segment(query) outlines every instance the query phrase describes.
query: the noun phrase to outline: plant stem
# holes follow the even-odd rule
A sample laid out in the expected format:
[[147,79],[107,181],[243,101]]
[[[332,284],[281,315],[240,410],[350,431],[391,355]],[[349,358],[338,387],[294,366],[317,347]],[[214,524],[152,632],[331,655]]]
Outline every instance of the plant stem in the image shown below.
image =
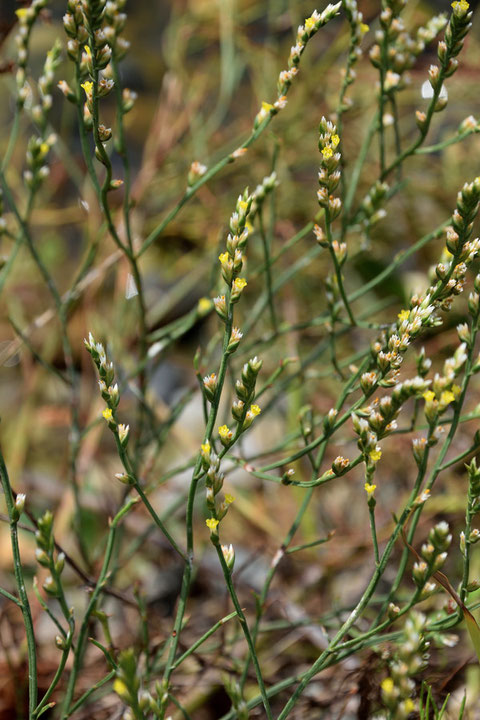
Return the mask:
[[265,710],[268,720],[273,720],[273,716],[271,710],[261,670],[259,660],[255,648],[254,641],[250,632],[246,618],[240,604],[232,581],[231,574],[228,568],[219,541],[217,534],[211,538],[216,550],[222,569],[226,585],[236,611],[238,619],[245,637],[249,650],[251,660],[253,664]]
[[66,720],[72,714],[74,710],[71,706],[78,674],[82,664],[90,621],[91,615],[96,605],[98,598],[103,590],[107,580],[107,575],[113,551],[118,524],[122,519],[131,509],[137,501],[136,499],[130,499],[117,513],[114,518],[110,521],[110,525],[102,567],[95,587],[92,593],[82,621],[78,636],[73,665],[70,675],[66,692],[63,704],[62,720]]
[[273,300],[272,283],[271,263],[269,241],[266,235],[263,220],[263,215],[262,208],[260,208],[258,213],[260,234],[264,252],[265,266],[266,289],[272,329],[274,333],[277,331],[277,321],[274,302]]
[[[28,667],[29,707],[29,720],[33,720],[34,713],[37,703],[38,688],[37,683],[37,664],[35,639],[32,615],[25,584],[18,540],[18,518],[15,517],[17,513],[8,474],[3,455],[0,449],[0,476],[9,518],[12,551],[15,579],[20,602],[15,600],[21,609],[25,628],[27,643]],[[13,599],[12,595],[9,599]]]

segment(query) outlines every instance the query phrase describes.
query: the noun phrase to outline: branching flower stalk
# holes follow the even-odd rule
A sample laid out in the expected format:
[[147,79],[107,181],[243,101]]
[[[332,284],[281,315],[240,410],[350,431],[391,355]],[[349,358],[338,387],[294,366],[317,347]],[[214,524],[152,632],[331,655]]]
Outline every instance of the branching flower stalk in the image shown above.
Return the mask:
[[248,138],[235,150],[223,158],[215,165],[201,174],[187,189],[177,205],[169,212],[167,216],[150,234],[143,243],[138,255],[142,255],[150,246],[164,231],[167,226],[177,215],[182,208],[197,191],[228,164],[243,156],[248,149],[266,129],[275,115],[286,106],[288,92],[299,71],[300,60],[307,44],[316,33],[339,13],[342,2],[334,4],[328,4],[321,14],[316,11],[298,28],[295,45],[291,49],[287,69],[280,72],[277,84],[277,100],[273,103],[263,102],[261,107],[255,118],[252,131]]
[[426,113],[422,111],[417,111],[416,119],[420,134],[417,139],[400,154],[395,159],[387,168],[382,163],[381,172],[381,180],[385,179],[391,171],[416,151],[424,141],[429,129],[434,113],[442,111],[447,105],[446,98],[441,96],[444,81],[455,73],[458,67],[458,60],[456,59],[463,47],[464,40],[471,27],[472,13],[469,9],[469,3],[465,0],[455,0],[452,4],[452,10],[443,40],[438,45],[437,54],[441,66],[431,65],[429,69],[429,80],[433,91],[433,95],[427,109]]
[[30,41],[32,30],[41,12],[47,6],[47,0],[33,0],[29,8],[19,8],[16,12],[20,25],[20,29],[16,39],[18,49],[17,66],[18,64],[15,80],[16,88],[15,111],[10,134],[6,151],[1,164],[1,171],[2,175],[7,169],[13,154],[18,137],[20,126],[20,117],[26,101],[29,95],[29,88],[27,80],[27,72],[30,53]]
[[[39,103],[33,106],[31,111],[38,130],[29,140],[26,159],[27,167],[24,173],[24,181],[28,191],[27,205],[23,215],[20,211],[2,173],[1,178],[6,199],[16,218],[19,226],[16,248],[20,247],[20,241],[24,240],[52,297],[61,328],[61,339],[70,388],[71,434],[70,432],[69,459],[70,479],[75,500],[77,538],[84,560],[88,563],[87,554],[80,527],[80,515],[81,511],[76,466],[80,434],[78,414],[78,384],[73,359],[73,352],[67,328],[68,310],[59,293],[55,282],[47,266],[35,245],[29,227],[31,214],[36,196],[49,174],[47,157],[56,140],[55,134],[48,132],[48,117],[52,104],[52,93],[54,74],[60,63],[61,45],[57,40],[47,55],[41,76],[38,81]],[[20,10],[19,54],[20,66],[17,76],[17,85],[26,89],[23,93],[19,90],[22,106],[26,99],[26,92],[28,88],[25,77],[28,55],[28,44],[33,24],[46,3],[37,1],[27,10]],[[5,278],[17,253],[12,253]]]
[[[243,263],[242,252],[246,245],[248,236],[246,225],[253,199],[247,191],[238,198],[236,209],[230,220],[230,233],[227,238],[226,251],[219,256],[223,278],[227,286],[226,295],[220,295],[214,299],[216,312],[225,326],[223,340],[222,357],[218,373],[206,377],[204,381],[204,393],[211,406],[200,453],[194,470],[187,503],[187,558],[182,583],[182,588],[163,679],[162,718],[165,713],[168,700],[168,691],[171,674],[175,666],[174,662],[192,576],[193,562],[193,507],[198,483],[207,468],[207,502],[213,515],[206,522],[212,534],[217,537],[217,526],[226,513],[233,498],[226,496],[224,501],[218,508],[215,499],[223,484],[223,477],[219,472],[219,463],[223,453],[218,456],[212,450],[212,437],[230,356],[238,347],[242,334],[233,324],[234,306],[239,300],[247,283],[240,275]],[[218,430],[224,449],[223,454],[234,444],[242,432],[249,426],[260,409],[250,403],[253,399],[256,379],[262,363],[255,358],[244,366],[241,381],[237,381],[236,389],[239,400],[231,409],[237,424],[235,434],[225,425]],[[244,614],[240,606],[230,578],[230,574],[221,548],[217,548],[224,572],[228,570],[226,579],[231,596],[251,652],[255,652],[253,643]],[[256,660],[255,668],[264,706],[268,717],[272,716],[259,664]]]
[[[70,0],[68,13],[64,16],[64,27],[70,38],[69,45],[70,56],[76,62],[77,78],[77,95],[63,81],[59,86],[67,98],[76,103],[82,116],[81,127],[84,155],[91,155],[85,142],[87,129],[93,132],[96,159],[105,167],[105,175],[101,185],[90,160],[86,159],[97,195],[111,236],[128,260],[135,286],[138,305],[140,357],[145,357],[147,349],[146,309],[143,286],[130,225],[130,174],[123,127],[123,117],[133,106],[135,95],[127,89],[121,90],[118,63],[128,48],[128,43],[120,37],[126,17],[121,11],[125,4],[123,0],[113,2]],[[108,193],[121,187],[125,181],[114,179],[111,161],[105,145],[113,136],[112,130],[99,122],[100,98],[109,94],[115,88],[117,107],[117,125],[118,139],[117,148],[122,158],[126,183],[124,195],[124,223],[126,235],[126,244],[122,241],[115,225],[108,199]],[[146,368],[141,364],[139,372],[139,384],[141,399],[139,403],[138,435],[141,435],[143,426],[146,383]],[[84,90],[85,104],[79,95]]]
[[139,495],[155,523],[178,554],[184,559],[184,554],[152,506],[145,493],[136,474],[133,463],[127,450],[130,434],[130,426],[117,422],[116,414],[120,399],[118,384],[114,383],[115,373],[113,362],[108,361],[105,350],[102,344],[96,342],[91,332],[89,338],[84,340],[85,346],[97,368],[99,375],[99,386],[101,394],[107,405],[101,414],[114,436],[118,454],[125,471],[116,474],[117,479],[124,484],[133,487]]
[[[322,155],[322,163],[318,176],[320,188],[317,193],[319,205],[324,209],[326,239],[324,239],[323,234],[319,226],[315,226],[315,233],[319,244],[329,250],[335,269],[335,281],[330,282],[332,289],[336,287],[339,292],[352,325],[356,323],[345,292],[341,270],[346,260],[347,254],[346,245],[333,239],[332,230],[332,222],[340,214],[342,207],[341,199],[332,195],[340,182],[341,172],[339,167],[341,156],[337,149],[340,143],[340,139],[336,131],[336,126],[323,117],[320,122],[319,131],[319,149]],[[329,305],[333,308],[334,297]],[[334,323],[334,316],[332,311],[332,326]]]
[[[345,385],[344,389],[337,402],[336,407],[331,410],[324,419],[325,440],[320,446],[313,463],[312,470],[311,482],[296,516],[282,544],[272,560],[258,600],[255,622],[252,632],[253,644],[257,639],[261,621],[271,584],[282,559],[289,550],[290,545],[312,500],[318,481],[316,479],[326,451],[329,434],[334,419],[343,406],[351,389],[357,378],[354,374]],[[243,690],[247,677],[248,670],[251,659],[250,652],[244,666],[239,687]],[[286,484],[292,482],[291,478],[293,473],[287,472],[282,480]],[[335,471],[333,477],[338,477],[338,470]],[[346,461],[349,468],[350,463]],[[308,485],[302,483],[298,485]]]

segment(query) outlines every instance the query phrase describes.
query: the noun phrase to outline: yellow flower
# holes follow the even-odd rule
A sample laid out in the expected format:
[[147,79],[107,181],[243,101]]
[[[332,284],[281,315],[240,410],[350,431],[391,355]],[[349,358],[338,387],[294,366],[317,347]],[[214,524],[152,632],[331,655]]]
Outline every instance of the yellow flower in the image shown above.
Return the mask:
[[219,520],[214,518],[209,518],[207,519],[206,520],[206,524],[207,526],[212,532],[215,531],[219,523]]
[[205,442],[207,443],[201,444],[201,450],[203,454],[208,455],[211,449],[210,443],[209,442]]
[[245,287],[247,285],[247,281],[243,278],[238,277],[234,280],[233,284],[232,289],[238,291],[242,291]]
[[455,400],[455,396],[453,392],[451,391],[443,391],[441,394],[440,401],[443,405],[447,405],[454,401]]
[[326,146],[321,151],[324,158],[324,159],[328,159],[334,155],[333,150],[330,146]]
[[461,388],[456,384],[453,384],[451,390],[453,394],[456,399],[461,392]]
[[21,20],[27,17],[29,12],[29,9],[27,8],[20,8],[22,9],[17,9],[15,12],[20,21]]
[[234,502],[235,498],[230,494],[225,494],[225,503],[228,505],[232,504]]
[[230,257],[228,252],[225,252],[219,255],[219,259],[222,265],[228,262],[229,258]]
[[111,408],[107,408],[103,410],[102,414],[105,420],[108,422],[112,420],[113,420],[113,415],[112,410]]
[[451,7],[455,9],[457,6],[463,11],[467,11],[470,7],[469,3],[465,0],[459,0],[451,3]]
[[334,134],[331,138],[331,143],[334,148],[336,148],[338,145],[340,141],[338,134]]
[[[239,202],[239,205],[240,209],[244,211],[248,209],[248,202],[244,200],[243,200]],[[262,103],[262,108],[264,105],[268,105],[267,103]],[[270,105],[269,104],[269,109],[273,107],[274,106]]]
[[273,105],[267,102],[263,101],[261,105],[262,106],[262,110],[266,113],[270,112],[274,107]]
[[226,440],[230,439],[232,436],[232,432],[228,427],[227,425],[219,426],[218,433],[221,438],[221,439]]
[[406,309],[403,309],[398,315],[398,319],[400,323],[401,323],[409,319],[410,313],[410,311]]
[[87,96],[91,95],[93,88],[93,82],[89,81],[85,81],[85,82],[81,84],[81,86],[84,90]]
[[49,143],[43,142],[40,147],[40,150],[43,155],[46,155],[49,151],[50,148],[48,144]]
[[251,413],[255,416],[259,415],[261,411],[261,409],[258,405],[254,404],[256,405],[252,405],[250,408]]
[[89,46],[87,45],[85,45],[84,48],[85,51],[88,56],[91,57],[91,50]]
[[371,484],[367,482],[366,482],[364,486],[365,491],[367,492],[368,498],[372,497],[375,491],[377,486],[375,484]]
[[113,688],[114,692],[118,694],[122,699],[127,699],[129,696],[129,692],[127,687],[123,680],[116,678],[113,684]]
[[410,698],[407,698],[404,702],[404,711],[408,714],[414,711],[415,709],[415,705],[414,701]]
[[368,24],[362,23],[360,25],[360,30],[362,34],[366,34],[369,30],[369,28]]
[[430,390],[429,390],[424,393],[423,392],[423,397],[426,401],[427,402],[431,402],[436,399],[434,398],[436,397],[434,392]]
[[209,298],[203,297],[198,300],[197,310],[200,315],[203,315],[209,312],[212,306],[212,302]]
[[375,448],[369,452],[369,456],[371,460],[371,461],[375,463],[379,461],[382,455],[382,453],[380,449]]
[[381,686],[381,687],[384,692],[388,694],[392,692],[394,688],[394,683],[392,678],[388,677],[382,681]]
[[310,17],[305,20],[305,27],[307,30],[311,30],[315,25],[315,21],[314,18]]

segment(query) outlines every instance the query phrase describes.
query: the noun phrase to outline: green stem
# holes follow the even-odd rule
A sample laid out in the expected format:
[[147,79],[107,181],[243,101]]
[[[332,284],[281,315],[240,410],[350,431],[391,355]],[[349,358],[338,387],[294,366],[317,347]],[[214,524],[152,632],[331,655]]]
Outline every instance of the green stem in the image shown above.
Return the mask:
[[131,499],[119,510],[111,522],[101,571],[84,615],[78,636],[72,669],[70,675],[63,705],[62,720],[66,720],[72,714],[74,710],[71,706],[77,678],[82,665],[87,635],[90,623],[91,614],[95,608],[97,601],[107,581],[107,575],[114,547],[117,527],[122,518],[126,515],[137,501],[136,499]]
[[[32,615],[25,584],[18,540],[18,530],[17,526],[18,520],[17,513],[8,474],[3,455],[0,449],[0,476],[8,514],[10,521],[10,531],[14,570],[17,589],[19,597],[19,602],[14,600],[21,608],[26,633],[27,643],[29,699],[29,720],[32,720],[37,702],[38,689],[37,684],[37,665],[35,639]],[[13,599],[12,595],[9,599]]]
[[[312,480],[294,520],[281,546],[273,559],[266,576],[257,607],[257,614],[252,633],[254,645],[259,633],[261,620],[271,584],[280,562],[284,555],[305,547],[312,547],[326,541],[322,540],[288,549],[300,525],[313,497],[315,478],[322,463],[327,448],[328,434],[326,434],[324,442],[320,446],[313,463],[312,474]],[[350,391],[357,379],[357,374],[353,374],[344,386],[335,406],[337,412],[343,407]],[[242,672],[240,683],[242,690],[246,682],[251,655],[249,653]]]
[[179,546],[168,530],[163,522],[154,509],[140,485],[138,480],[136,478],[134,485],[135,489],[139,495],[155,523],[168,540],[174,549],[185,562],[186,558],[184,551]]
[[384,180],[390,173],[394,169],[403,163],[405,159],[414,154],[423,143],[428,133],[438,99],[441,91],[443,87],[443,83],[446,77],[446,73],[451,57],[451,48],[448,47],[440,67],[438,79],[433,90],[433,94],[428,107],[425,120],[421,127],[419,135],[415,141],[396,157],[388,167],[382,167],[381,180]]
[[11,601],[15,604],[21,609],[22,609],[22,604],[18,598],[17,598],[6,590],[1,587],[0,588],[0,595]]
[[[139,257],[154,243],[163,232],[167,226],[177,215],[183,207],[196,193],[199,189],[227,165],[235,161],[236,158],[232,152],[224,157],[211,168],[193,185],[186,190],[177,204],[167,215],[164,219],[149,235],[144,242],[136,256]],[[249,136],[239,148],[245,150],[249,148],[261,134],[271,122],[272,117],[270,114]]]
[[69,456],[70,477],[75,503],[75,524],[77,541],[84,560],[88,564],[88,555],[84,537],[81,531],[81,509],[76,468],[76,461],[79,449],[80,433],[78,411],[78,383],[74,365],[73,352],[67,329],[68,319],[66,306],[63,302],[54,281],[47,268],[34,243],[28,224],[35,196],[33,188],[30,192],[24,218],[20,213],[2,172],[0,170],[0,181],[3,187],[6,198],[16,218],[30,253],[52,297],[55,306],[61,329],[62,348],[67,369],[71,391],[70,400],[70,406],[72,423]]
[[274,302],[273,300],[272,283],[271,263],[270,256],[270,249],[269,242],[266,235],[263,220],[263,215],[262,208],[260,208],[258,213],[260,234],[264,252],[265,266],[266,289],[273,333],[277,331],[277,321]]
[[45,694],[33,713],[33,717],[37,718],[42,712],[60,680],[64,670],[73,641],[73,633],[70,633],[59,664],[51,683]]
[[414,154],[418,155],[425,154],[429,154],[439,152],[452,145],[461,142],[470,135],[476,133],[480,132],[480,127],[476,126],[477,127],[459,133],[451,138],[430,146],[420,147],[415,150]]
[[[187,543],[186,559],[177,611],[162,682],[164,692],[168,694],[170,678],[175,667],[175,659],[192,578],[193,568],[194,550],[193,513],[197,488],[202,472],[202,460],[199,453],[194,469],[187,499],[186,518],[186,535]],[[220,399],[227,371],[229,355],[227,349],[233,326],[233,306],[228,297],[228,312],[225,325],[223,344],[223,352],[217,379],[217,390],[216,395],[211,405],[209,416],[204,435],[204,443],[210,442],[219,408]],[[165,717],[167,697],[162,707],[161,719]]]
[[1,172],[4,173],[7,169],[9,165],[19,133],[20,119],[20,107],[17,101],[15,109],[15,112],[9,137],[7,148],[1,165]]
[[243,632],[248,646],[251,660],[254,667],[257,680],[268,720],[273,720],[273,717],[268,698],[261,670],[259,660],[255,648],[254,641],[250,632],[246,618],[238,599],[232,580],[230,571],[228,568],[219,542],[218,535],[211,536],[211,538],[216,550],[222,569],[226,585],[234,606]]
[[310,681],[324,666],[330,655],[360,617],[367,606],[386,568],[387,564],[396,542],[405,523],[411,512],[415,500],[419,491],[423,473],[419,470],[415,484],[405,508],[388,542],[377,567],[370,581],[359,602],[331,641],[326,649],[303,676],[301,681],[280,714],[277,720],[284,720],[290,713],[303,691]]
[[345,308],[349,317],[351,324],[355,326],[356,322],[347,297],[344,286],[341,268],[336,255],[333,245],[333,239],[331,227],[330,211],[327,206],[325,209],[325,227],[329,251],[334,265],[338,288]]
[[377,130],[378,120],[378,110],[374,117],[368,126],[368,129],[353,169],[351,178],[348,186],[342,215],[343,219],[342,236],[342,240],[346,231],[351,210],[355,196],[356,191],[360,178],[363,166],[367,157],[372,140]]
[[369,517],[374,553],[375,563],[378,568],[380,561],[377,534],[376,530],[375,515],[375,510],[374,506],[369,502],[368,506],[369,510]]
[[[439,473],[450,467],[457,464],[462,460],[469,456],[471,454],[478,451],[480,448],[480,443],[475,443],[466,450],[452,458],[452,459],[442,464],[439,469]],[[462,422],[462,416],[459,421]]]
[[[116,148],[122,160],[124,171],[124,177],[123,216],[129,251],[128,257],[137,292],[138,317],[139,323],[139,346],[138,351],[140,359],[146,357],[148,348],[147,339],[147,326],[146,317],[147,311],[144,292],[143,282],[134,249],[130,215],[131,201],[131,176],[127,145],[125,138],[122,90],[117,60],[114,53],[112,61],[113,73],[117,107],[117,127],[118,137],[116,143]],[[139,442],[142,434],[145,417],[144,402],[139,402],[138,406],[137,439],[137,455],[140,450]],[[138,379],[141,399],[145,400],[145,396],[148,380],[146,366],[142,366]]]
[[[425,489],[430,491],[434,484],[443,467],[443,462],[455,435],[461,416],[461,412],[465,399],[470,377],[471,368],[473,363],[474,349],[475,341],[470,347],[465,367],[465,373],[462,385],[462,390],[457,400],[453,418],[450,427],[449,432],[441,448],[433,468],[430,473]],[[402,554],[401,560],[394,583],[393,583],[388,596],[379,614],[376,622],[379,622],[389,603],[393,598],[399,587],[405,571],[408,560],[409,551],[406,547]],[[407,534],[408,544],[412,544],[416,528],[419,521],[422,508],[420,506],[413,514]],[[476,325],[478,318],[477,317],[471,331],[474,339],[479,328]],[[429,437],[433,433],[433,429],[430,425],[429,432]],[[428,446],[424,456],[428,457]],[[426,461],[422,466],[426,469]]]
[[70,711],[71,716],[77,709],[83,705],[94,692],[110,681],[114,679],[116,674],[116,670],[112,670],[103,678],[82,694],[79,699],[75,702]]
[[187,659],[192,654],[210,637],[221,627],[227,623],[228,621],[237,616],[237,610],[227,615],[218,621],[194,643],[174,662],[174,670]]

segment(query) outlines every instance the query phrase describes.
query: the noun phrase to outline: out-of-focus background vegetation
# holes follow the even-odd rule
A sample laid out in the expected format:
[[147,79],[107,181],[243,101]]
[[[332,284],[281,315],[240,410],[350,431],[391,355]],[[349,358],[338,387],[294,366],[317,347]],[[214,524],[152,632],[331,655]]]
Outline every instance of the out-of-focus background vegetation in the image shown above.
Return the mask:
[[[49,178],[36,202],[31,225],[36,245],[62,293],[68,291],[89,242],[99,240],[98,257],[70,313],[69,332],[81,385],[80,419],[82,428],[92,425],[79,454],[79,483],[83,510],[79,520],[91,560],[86,566],[72,534],[73,495],[66,481],[70,419],[61,342],[50,296],[26,248],[21,248],[0,297],[0,436],[14,488],[27,494],[29,509],[37,515],[50,506],[55,512],[55,538],[92,578],[98,573],[105,527],[123,492],[113,474],[120,469],[112,439],[99,418],[102,406],[84,339],[90,329],[105,342],[123,378],[136,364],[137,315],[128,291],[128,267],[101,226],[97,201],[84,170],[74,108],[57,91],[50,120],[57,135]],[[275,167],[280,183],[274,200],[265,209],[274,254],[286,249],[274,267],[274,280],[297,268],[275,297],[280,319],[299,328],[271,342],[268,312],[251,329],[245,342],[257,344],[267,378],[282,358],[297,358],[287,369],[298,378],[266,397],[275,407],[247,437],[241,455],[248,460],[298,427],[298,412],[307,403],[321,414],[333,406],[338,386],[326,356],[315,356],[327,332],[309,322],[326,308],[324,280],[330,267],[310,232],[289,248],[289,241],[317,214],[318,122],[336,109],[348,42],[345,20],[336,19],[309,44],[287,106],[246,154],[203,187],[141,259],[151,334],[184,315],[218,287],[217,258],[236,199],[246,185],[252,189]],[[271,101],[298,25],[314,10],[313,2],[286,0],[129,0],[126,35],[132,46],[122,65],[123,82],[139,96],[125,123],[133,173],[133,231],[140,244],[182,195],[192,160],[210,165],[244,141],[262,101]],[[335,530],[329,544],[285,558],[273,583],[261,645],[268,642],[270,653],[265,672],[271,679],[293,673],[317,656],[325,641],[322,630],[356,600],[372,570],[372,553],[361,471],[357,476],[324,490],[312,504],[297,541],[306,543]],[[403,177],[405,185],[369,238],[350,238],[349,290],[361,286],[389,263],[395,254],[441,223],[452,212],[459,186],[480,173],[480,137],[473,136],[440,152],[408,160]],[[115,583],[121,598],[110,598],[113,628],[121,631],[125,645],[141,643],[137,613],[131,606],[134,579],[145,595],[153,644],[159,647],[170,630],[182,569],[141,508],[130,517],[124,530],[130,543],[116,560]],[[198,346],[204,349],[218,327],[212,314],[150,361],[151,395],[160,431],[180,397],[185,406],[166,443],[153,451],[145,440],[144,480],[153,483],[194,455],[202,438],[203,416],[192,359]],[[243,604],[251,611],[254,597],[303,497],[303,490],[262,483],[238,468],[228,474],[226,484],[237,500],[228,517],[228,541],[235,544],[237,559],[235,578]],[[311,686],[295,717],[368,717],[379,691],[380,655],[372,649],[329,672]],[[184,703],[198,720],[220,717],[231,706],[218,678],[237,661],[230,628],[221,637],[213,666],[197,655],[175,681]],[[449,91],[448,108],[435,119],[427,144],[437,143],[454,133],[464,117],[479,114],[480,29],[475,23]],[[13,718],[25,694],[26,673],[21,618],[16,609],[0,601],[0,719]],[[190,618],[182,644],[197,637],[230,608],[206,529],[197,551],[201,560],[188,613]],[[389,536],[391,516],[411,486],[410,438],[399,436],[383,457],[376,515],[380,541]],[[348,174],[373,116],[377,75],[365,52],[350,94],[354,107],[344,116],[343,150]],[[384,303],[383,316],[391,321],[414,289],[425,285],[427,268],[438,259],[441,240],[430,244],[359,304]],[[467,682],[471,699],[478,696],[478,668],[467,667],[472,653],[464,638],[453,650],[434,652],[427,676],[439,698]],[[0,9],[0,151],[4,151],[13,112],[15,3],[3,0]],[[443,474],[441,489],[432,500],[417,533],[423,538],[434,520],[446,519],[460,529],[467,481],[460,469]],[[436,53],[434,42],[410,75],[399,109],[404,141],[415,134],[414,111],[422,106],[421,87]],[[33,33],[31,67],[38,77],[46,52],[60,33],[64,3],[55,0]],[[185,470],[160,486],[151,499],[161,511],[169,509],[173,533],[182,538],[182,513],[175,514],[192,472]],[[57,662],[50,624],[32,601],[40,647],[40,684],[47,686]],[[246,324],[264,282],[252,271],[262,263],[262,252],[254,234],[249,250],[249,289],[240,311],[241,326]],[[6,174],[21,206],[25,148],[31,131],[27,120]],[[450,4],[410,1],[404,15],[405,23],[416,27]],[[119,699],[109,693],[77,717],[117,718]],[[66,581],[71,605],[85,603],[86,583],[69,567]],[[82,682],[85,689],[104,673],[104,657],[93,647]],[[378,175],[377,147],[373,145],[358,192],[359,201]],[[8,525],[0,524],[0,572],[11,567]],[[20,539],[27,572],[36,573],[33,538],[26,530]],[[122,397],[121,416],[134,425],[132,388]],[[355,352],[366,339],[353,336],[338,345],[341,357]],[[378,14],[378,4],[367,0],[359,6],[367,23]],[[432,332],[425,342],[428,355],[447,351]],[[353,434],[345,432],[345,446],[332,448],[332,456],[354,452]],[[114,122],[114,104],[105,99],[101,110],[107,125]],[[307,459],[296,467],[297,477],[308,479],[310,470]],[[362,44],[366,52],[373,41],[375,20]],[[447,318],[453,344],[458,313]],[[68,80],[71,68],[66,60],[57,77]],[[10,254],[10,240],[3,238],[1,253]],[[454,559],[448,567],[454,584],[457,570]],[[121,189],[110,198],[120,210]],[[38,359],[59,371],[55,377]],[[475,555],[471,575],[480,568]],[[470,410],[480,400],[469,397]]]

